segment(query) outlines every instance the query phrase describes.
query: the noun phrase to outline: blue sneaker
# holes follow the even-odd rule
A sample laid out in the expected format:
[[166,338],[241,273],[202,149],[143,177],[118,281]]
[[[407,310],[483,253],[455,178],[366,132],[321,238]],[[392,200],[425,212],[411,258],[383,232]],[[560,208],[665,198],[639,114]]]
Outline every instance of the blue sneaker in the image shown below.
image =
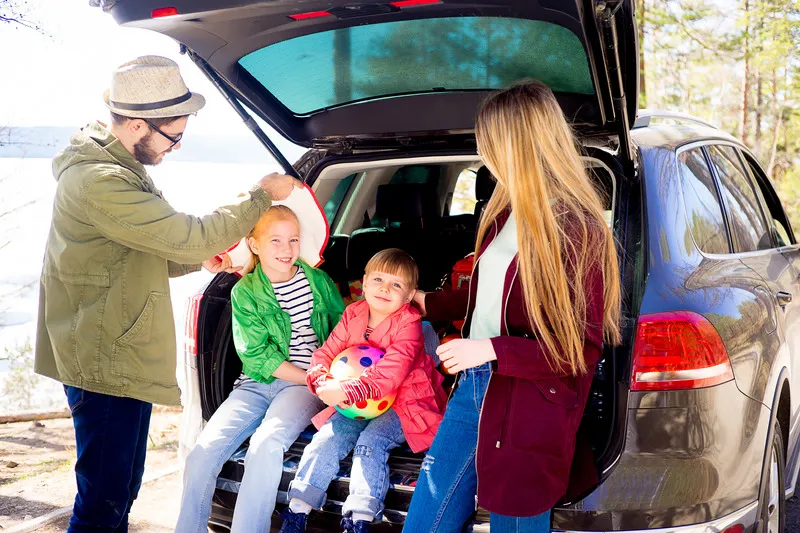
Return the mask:
[[305,533],[308,515],[303,513],[295,513],[287,507],[279,513],[279,516],[284,519],[283,523],[278,533]]
[[349,511],[343,517],[340,524],[343,530],[343,533],[369,533],[370,531],[371,522],[361,520],[353,521],[352,519],[352,515]]

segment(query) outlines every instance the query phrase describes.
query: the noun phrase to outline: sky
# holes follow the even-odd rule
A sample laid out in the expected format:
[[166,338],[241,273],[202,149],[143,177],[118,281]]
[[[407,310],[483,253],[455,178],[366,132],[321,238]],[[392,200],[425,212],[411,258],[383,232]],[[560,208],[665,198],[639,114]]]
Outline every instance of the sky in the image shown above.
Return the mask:
[[189,90],[203,94],[207,100],[205,108],[189,121],[189,133],[224,134],[253,137],[230,106],[191,61],[179,53],[178,44],[170,38],[148,30],[118,26],[110,14],[89,5],[88,0],[28,0],[28,18],[41,26],[45,35],[30,29],[6,24],[0,26],[0,125],[27,126],[72,126],[79,128],[94,119],[106,119],[107,112],[102,100],[103,91],[108,88],[114,68],[138,56],[153,54],[168,57],[177,62]]

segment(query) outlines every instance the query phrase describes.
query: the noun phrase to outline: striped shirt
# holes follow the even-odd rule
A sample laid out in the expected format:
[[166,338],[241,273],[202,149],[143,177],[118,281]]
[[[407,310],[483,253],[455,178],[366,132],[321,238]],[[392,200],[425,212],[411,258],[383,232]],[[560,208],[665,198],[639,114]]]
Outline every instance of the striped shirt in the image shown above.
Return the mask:
[[292,332],[289,348],[290,362],[301,369],[308,370],[313,352],[319,347],[318,339],[311,325],[311,315],[313,308],[313,295],[307,277],[299,266],[297,272],[291,280],[281,283],[273,283],[273,288],[280,307],[290,316]]

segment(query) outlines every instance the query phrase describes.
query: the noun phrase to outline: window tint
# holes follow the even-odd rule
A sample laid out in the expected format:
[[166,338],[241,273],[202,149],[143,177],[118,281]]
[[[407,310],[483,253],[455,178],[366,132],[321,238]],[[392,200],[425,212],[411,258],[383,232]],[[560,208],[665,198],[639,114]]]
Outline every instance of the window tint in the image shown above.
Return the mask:
[[389,182],[391,184],[421,184],[438,185],[443,169],[441,165],[408,165],[397,170],[392,176]]
[[325,202],[324,210],[327,221],[330,227],[332,225],[345,197],[357,174],[351,174],[340,181],[337,185],[326,204]]
[[759,189],[763,203],[769,211],[769,215],[773,220],[777,232],[778,246],[786,246],[794,243],[792,236],[791,227],[780,200],[765,174],[762,170],[758,163],[747,154],[740,152],[745,162],[746,167],[750,172],[750,177]]
[[756,194],[750,181],[745,174],[735,149],[729,146],[719,145],[707,146],[709,156],[718,173],[720,186],[727,211],[736,252],[744,252],[772,248],[772,243],[769,228],[761,210]]
[[468,214],[474,214],[476,202],[477,203],[475,191],[476,171],[472,169],[467,168],[460,173],[454,190],[449,212],[450,216]]
[[691,234],[700,250],[707,253],[721,254],[730,253],[727,230],[725,226],[719,199],[712,175],[701,150],[697,148],[680,153],[678,159],[682,181],[683,196]]
[[546,84],[555,92],[593,95],[594,87],[584,47],[579,37],[563,26],[544,21],[497,17],[450,17],[367,24],[306,35],[273,44],[250,53],[239,60],[240,65],[292,112],[299,115],[354,101],[401,94],[503,88],[523,78],[535,78]]

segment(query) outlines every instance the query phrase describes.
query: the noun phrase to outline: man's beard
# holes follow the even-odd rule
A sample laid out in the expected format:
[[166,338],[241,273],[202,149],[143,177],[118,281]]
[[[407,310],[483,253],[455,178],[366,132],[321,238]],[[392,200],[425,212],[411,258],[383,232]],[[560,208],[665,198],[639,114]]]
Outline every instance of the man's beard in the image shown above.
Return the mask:
[[158,165],[163,159],[163,157],[159,158],[162,154],[151,149],[149,145],[149,142],[153,133],[150,132],[134,145],[134,156],[137,161],[144,165],[152,165],[150,166]]

